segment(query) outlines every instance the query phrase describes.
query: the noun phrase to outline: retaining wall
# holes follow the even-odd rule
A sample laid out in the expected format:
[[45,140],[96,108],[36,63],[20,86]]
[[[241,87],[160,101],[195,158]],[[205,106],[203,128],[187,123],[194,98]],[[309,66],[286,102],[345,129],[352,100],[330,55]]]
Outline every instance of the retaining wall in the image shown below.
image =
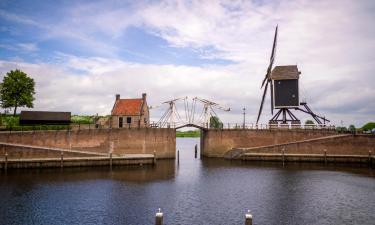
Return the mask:
[[252,153],[282,153],[282,149],[287,154],[323,154],[326,150],[326,154],[335,155],[369,155],[369,151],[371,151],[371,154],[375,154],[375,135],[344,135],[340,136],[334,136],[325,138],[302,141],[293,143],[283,144],[272,146],[267,146],[245,150],[245,152]]
[[237,129],[233,130],[217,129],[212,129],[210,130],[206,130],[201,132],[201,155],[208,157],[224,157],[225,153],[233,148],[238,148],[253,147],[287,143],[295,141],[304,140],[321,137],[337,134],[335,131],[327,130],[284,130],[280,129],[276,130],[257,130]]
[[[110,143],[113,143],[113,155],[136,154],[153,154],[155,150],[157,158],[175,158],[175,145],[176,141],[174,129],[162,129],[138,128],[136,129],[100,129],[64,131],[47,131],[13,132],[0,132],[0,142],[4,142],[37,146],[79,150],[103,153],[109,153],[110,149]],[[48,157],[50,153],[44,155],[38,150],[38,157]],[[30,153],[26,151],[24,156],[30,157]]]

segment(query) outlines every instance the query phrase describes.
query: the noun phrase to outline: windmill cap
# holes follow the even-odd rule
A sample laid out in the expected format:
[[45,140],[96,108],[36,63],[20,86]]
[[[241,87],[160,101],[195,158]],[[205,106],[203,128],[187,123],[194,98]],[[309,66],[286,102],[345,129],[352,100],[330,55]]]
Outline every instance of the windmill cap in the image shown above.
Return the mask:
[[302,73],[298,71],[298,69],[297,65],[287,65],[285,66],[277,66],[272,70],[271,75],[271,79],[274,80],[282,80],[295,79],[299,79],[299,75]]

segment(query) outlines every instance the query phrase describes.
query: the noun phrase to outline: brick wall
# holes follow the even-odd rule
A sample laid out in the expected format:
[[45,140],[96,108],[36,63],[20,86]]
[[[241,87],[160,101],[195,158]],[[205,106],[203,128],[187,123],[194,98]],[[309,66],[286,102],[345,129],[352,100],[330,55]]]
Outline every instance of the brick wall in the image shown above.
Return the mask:
[[155,150],[158,158],[175,158],[175,129],[162,129],[138,128],[136,129],[98,129],[84,130],[62,131],[46,131],[24,132],[0,132],[0,142],[16,143],[21,144],[47,147],[64,148],[70,148],[76,150],[80,150],[105,153],[108,153],[110,148],[110,143],[113,142],[113,154],[123,155],[124,154],[152,154]]

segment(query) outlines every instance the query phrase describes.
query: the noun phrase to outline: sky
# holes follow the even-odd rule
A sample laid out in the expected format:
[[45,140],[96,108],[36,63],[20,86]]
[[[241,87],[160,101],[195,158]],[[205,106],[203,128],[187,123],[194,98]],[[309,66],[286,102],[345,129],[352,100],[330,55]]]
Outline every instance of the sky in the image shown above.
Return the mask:
[[[224,123],[242,123],[242,108],[246,107],[246,123],[255,123],[263,91],[260,87],[268,66],[275,27],[279,26],[275,65],[297,65],[300,71],[300,95],[315,112],[331,120],[332,125],[351,125],[361,126],[368,121],[375,121],[375,25],[375,0],[318,0],[314,1],[302,0],[205,1],[84,1],[0,0],[0,80],[9,70],[21,69],[36,81],[35,110],[70,111],[74,114],[93,115],[109,115],[117,93],[123,98],[140,98],[142,93],[147,93],[148,104],[154,107],[170,99],[187,96],[205,98],[232,109],[229,113],[217,109],[216,112]],[[260,123],[266,123],[271,117],[269,95],[267,97]],[[151,110],[151,120],[157,121],[167,105]],[[307,114],[295,113],[302,120],[311,119]]]

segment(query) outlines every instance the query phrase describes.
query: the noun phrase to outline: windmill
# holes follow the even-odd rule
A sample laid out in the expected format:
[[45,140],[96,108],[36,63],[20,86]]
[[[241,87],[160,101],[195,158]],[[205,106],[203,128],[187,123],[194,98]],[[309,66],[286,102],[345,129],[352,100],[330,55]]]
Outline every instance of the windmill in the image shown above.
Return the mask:
[[[292,113],[290,109],[298,110],[311,115],[318,125],[325,125],[325,122],[330,122],[329,120],[316,114],[308,107],[306,102],[299,102],[299,76],[301,73],[296,65],[286,65],[273,67],[276,51],[278,30],[278,26],[276,26],[272,50],[269,65],[264,79],[261,88],[264,88],[262,99],[259,110],[256,124],[258,124],[269,85],[270,85],[271,99],[271,114],[273,115],[274,109],[278,109],[278,112],[273,116],[269,122],[269,124],[278,124],[280,121],[283,125],[289,122],[293,124],[300,124],[300,120]],[[304,106],[303,110],[298,106]]]

